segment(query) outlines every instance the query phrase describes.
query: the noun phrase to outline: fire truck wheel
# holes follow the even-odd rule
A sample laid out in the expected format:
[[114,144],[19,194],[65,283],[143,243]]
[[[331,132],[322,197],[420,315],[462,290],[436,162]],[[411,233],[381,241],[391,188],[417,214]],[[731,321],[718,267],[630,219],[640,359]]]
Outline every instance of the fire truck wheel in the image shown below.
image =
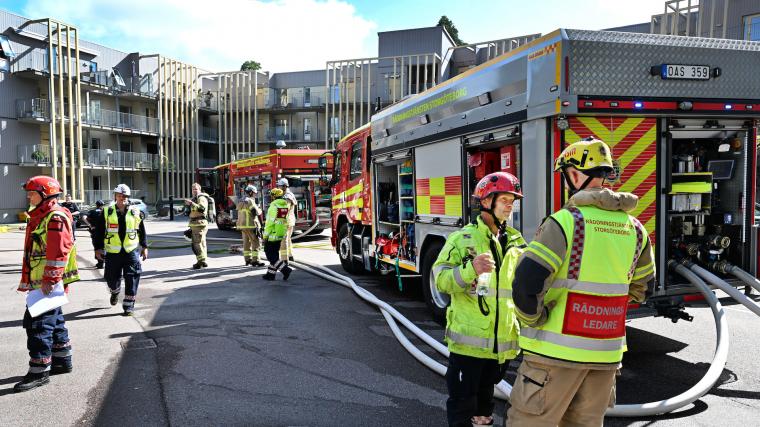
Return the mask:
[[435,319],[440,322],[445,321],[446,314],[446,310],[450,302],[450,297],[446,294],[439,291],[436,287],[434,278],[432,272],[432,268],[443,246],[443,242],[433,242],[425,251],[422,262],[422,285],[425,300]]
[[340,227],[338,234],[337,248],[336,249],[343,269],[350,274],[360,274],[362,271],[362,265],[351,257],[351,237],[349,231],[349,227],[347,222]]

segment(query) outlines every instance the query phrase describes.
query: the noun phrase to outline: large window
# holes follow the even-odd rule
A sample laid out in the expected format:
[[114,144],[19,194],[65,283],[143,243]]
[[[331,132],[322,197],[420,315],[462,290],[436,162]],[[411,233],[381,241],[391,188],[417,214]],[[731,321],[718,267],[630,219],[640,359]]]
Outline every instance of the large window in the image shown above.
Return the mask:
[[363,145],[363,141],[356,141],[352,147],[351,157],[350,180],[353,180],[361,176],[362,172],[362,161]]
[[10,71],[10,60],[16,55],[11,48],[9,40],[6,36],[0,35],[0,72],[6,72]]
[[760,41],[760,14],[757,14],[744,17],[744,39],[752,41]]

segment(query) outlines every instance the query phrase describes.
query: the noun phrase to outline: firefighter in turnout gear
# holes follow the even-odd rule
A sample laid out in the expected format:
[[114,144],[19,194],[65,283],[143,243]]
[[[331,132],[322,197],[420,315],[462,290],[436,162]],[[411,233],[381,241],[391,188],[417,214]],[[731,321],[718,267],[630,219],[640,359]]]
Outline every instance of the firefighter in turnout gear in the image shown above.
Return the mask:
[[189,224],[192,234],[192,249],[197,261],[192,267],[198,269],[208,267],[206,262],[207,254],[206,236],[208,225],[206,214],[211,198],[210,196],[202,192],[201,185],[195,182],[192,186],[193,199],[185,199],[185,204],[190,206]]
[[266,265],[260,261],[260,241],[261,225],[259,217],[262,213],[261,209],[256,202],[255,198],[258,192],[256,187],[248,184],[245,188],[245,196],[237,204],[238,216],[236,224],[237,229],[241,231],[243,242],[243,254],[246,265],[250,265],[256,267],[260,267]]
[[270,189],[271,200],[267,212],[263,236],[265,253],[270,264],[268,267],[267,272],[263,277],[266,280],[274,280],[276,276],[277,271],[282,270],[283,280],[287,280],[293,270],[288,264],[288,258],[281,258],[280,251],[281,243],[287,233],[287,218],[289,207],[288,203],[283,197],[284,192],[279,188]]
[[[60,184],[53,178],[46,176],[36,176],[29,179],[23,186],[27,193],[27,198],[34,209],[29,211],[30,219],[26,230],[22,268],[22,275],[18,291],[41,292],[45,295],[50,294],[54,289],[67,288],[68,284],[79,280],[73,236],[74,230],[73,218],[70,212],[59,205],[57,200],[61,192]],[[47,384],[51,375],[67,373],[72,371],[71,346],[61,306],[32,317],[27,306],[22,323],[27,335],[27,348],[30,356],[28,373],[14,387],[14,392],[23,392]]]
[[280,178],[277,183],[278,188],[283,191],[283,198],[288,204],[289,208],[287,218],[287,229],[286,234],[281,243],[280,254],[280,258],[293,261],[292,246],[292,236],[296,222],[296,213],[297,201],[294,194],[289,187],[289,182],[287,178]]
[[638,199],[634,194],[614,192],[602,187],[606,180],[615,177],[610,147],[600,140],[589,138],[570,145],[556,159],[555,170],[562,173],[571,196],[563,208],[545,219],[518,264],[513,285],[513,297],[521,323],[520,342],[524,355],[511,396],[511,407],[508,412],[509,426],[602,426],[605,410],[615,404],[615,378],[625,350],[625,322],[628,302],[643,302],[648,288],[654,284],[655,270],[652,248],[646,231],[636,218],[628,213],[637,207]]
[[511,284],[515,265],[526,244],[520,232],[507,225],[515,200],[523,198],[518,179],[507,172],[495,172],[482,178],[476,186],[473,197],[480,207],[480,214],[475,221],[449,236],[432,269],[438,290],[450,295],[451,303],[447,310],[447,324],[445,337],[450,353],[446,377],[449,394],[447,402],[447,417],[450,426],[492,425],[494,385],[502,379],[509,361],[519,354],[518,339],[519,330],[511,295]]
[[140,263],[148,258],[148,252],[143,214],[137,206],[130,206],[129,201],[131,190],[126,184],[119,184],[114,190],[115,201],[104,208],[103,215],[95,223],[93,238],[97,259],[105,261],[104,277],[110,291],[110,305],[115,306],[118,302],[118,298],[121,291],[122,276],[125,283],[124,297],[122,304],[125,316],[132,316],[142,270]]

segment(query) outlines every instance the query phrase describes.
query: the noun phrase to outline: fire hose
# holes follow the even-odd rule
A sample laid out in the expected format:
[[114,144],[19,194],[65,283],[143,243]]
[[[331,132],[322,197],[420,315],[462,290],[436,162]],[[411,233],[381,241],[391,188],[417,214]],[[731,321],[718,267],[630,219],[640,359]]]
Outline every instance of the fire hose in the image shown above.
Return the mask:
[[[729,344],[728,328],[725,312],[717,298],[712,291],[699,276],[681,264],[673,262],[668,266],[692,283],[705,297],[712,311],[717,331],[716,347],[710,367],[704,377],[690,389],[674,397],[660,401],[640,404],[631,404],[617,405],[607,411],[606,415],[620,417],[635,417],[656,415],[671,412],[695,401],[708,392],[719,378],[727,361]],[[414,346],[399,328],[399,323],[424,342],[446,358],[449,354],[447,347],[420,329],[391,306],[355,283],[352,279],[321,266],[299,261],[292,264],[307,272],[327,280],[352,289],[359,297],[378,307],[395,336],[406,350],[420,362],[440,375],[445,375],[446,366],[433,359]],[[512,389],[511,385],[503,380],[495,386],[495,396],[501,399],[508,400]]]

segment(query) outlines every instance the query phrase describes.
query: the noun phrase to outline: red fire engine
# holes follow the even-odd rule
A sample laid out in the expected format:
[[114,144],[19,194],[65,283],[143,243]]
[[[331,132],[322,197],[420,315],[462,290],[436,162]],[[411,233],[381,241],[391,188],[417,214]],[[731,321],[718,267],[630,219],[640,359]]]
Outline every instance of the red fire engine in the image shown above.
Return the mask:
[[[213,196],[217,207],[216,224],[221,229],[234,229],[237,216],[236,203],[247,185],[252,184],[258,188],[258,202],[265,210],[270,200],[268,190],[275,187],[278,179],[288,178],[291,191],[295,194],[297,201],[295,230],[302,231],[318,232],[328,227],[330,222],[330,191],[328,187],[321,185],[322,178],[319,159],[326,151],[306,149],[274,149],[267,152],[258,153],[252,157],[235,161],[212,168],[202,168],[197,171],[198,181],[206,193]],[[330,161],[327,165],[328,174],[333,169]]]
[[520,177],[525,197],[514,209],[511,224],[530,240],[543,218],[562,207],[567,197],[559,175],[552,172],[552,161],[566,145],[592,135],[609,143],[619,164],[618,180],[609,184],[615,190],[637,194],[640,206],[633,212],[645,227],[656,247],[657,284],[646,304],[629,307],[628,317],[663,315],[675,320],[688,317],[682,307],[700,296],[690,282],[668,268],[669,261],[693,261],[736,287],[744,284],[732,276],[741,269],[757,275],[757,230],[753,213],[756,183],[756,142],[760,100],[755,89],[760,87],[760,43],[738,41],[723,49],[725,41],[661,35],[575,30],[557,30],[375,114],[369,124],[344,137],[334,149],[335,164],[332,185],[332,241],[345,271],[377,270],[410,276],[421,276],[426,302],[438,316],[443,314],[449,298],[437,290],[430,270],[448,235],[478,215],[477,206],[469,203],[475,183],[485,174],[502,169]]

